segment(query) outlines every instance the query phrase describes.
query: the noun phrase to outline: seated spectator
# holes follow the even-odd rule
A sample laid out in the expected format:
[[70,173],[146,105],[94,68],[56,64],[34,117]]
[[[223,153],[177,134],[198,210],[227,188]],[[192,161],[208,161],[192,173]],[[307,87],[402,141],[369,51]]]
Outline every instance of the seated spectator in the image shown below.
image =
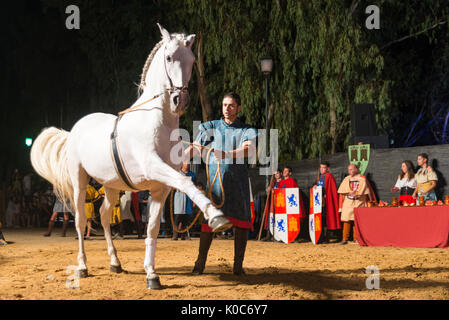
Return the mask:
[[399,204],[402,205],[405,201],[409,204],[415,201],[413,197],[417,184],[415,178],[414,168],[413,164],[410,160],[406,160],[402,162],[401,168],[401,172],[398,176],[395,186],[391,190],[391,192],[396,192],[400,191]]

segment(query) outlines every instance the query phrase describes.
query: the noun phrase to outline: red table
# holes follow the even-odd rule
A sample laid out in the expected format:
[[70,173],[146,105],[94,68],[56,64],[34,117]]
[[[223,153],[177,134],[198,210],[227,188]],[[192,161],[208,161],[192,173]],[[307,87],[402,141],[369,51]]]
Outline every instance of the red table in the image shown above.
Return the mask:
[[356,208],[354,212],[355,214],[356,236],[358,241],[361,246],[392,246],[406,248],[406,247],[427,248],[449,248],[449,206],[433,206],[431,207],[370,207]]

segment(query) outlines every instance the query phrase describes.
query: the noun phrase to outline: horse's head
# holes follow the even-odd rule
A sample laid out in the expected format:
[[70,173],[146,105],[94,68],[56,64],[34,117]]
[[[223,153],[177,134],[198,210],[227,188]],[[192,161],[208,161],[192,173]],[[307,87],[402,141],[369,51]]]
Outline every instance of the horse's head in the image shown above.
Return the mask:
[[167,87],[169,88],[170,96],[170,110],[174,113],[181,114],[184,112],[190,101],[188,86],[191,76],[193,64],[196,61],[191,49],[196,35],[171,34],[158,23],[163,39],[163,44],[160,50],[163,56],[163,68],[165,71],[167,79]]

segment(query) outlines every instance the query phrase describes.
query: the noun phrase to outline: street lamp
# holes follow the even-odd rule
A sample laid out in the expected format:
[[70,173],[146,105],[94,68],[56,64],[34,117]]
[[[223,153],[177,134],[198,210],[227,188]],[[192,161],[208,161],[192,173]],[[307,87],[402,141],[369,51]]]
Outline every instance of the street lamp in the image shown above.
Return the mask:
[[[266,154],[268,157],[269,143],[269,137],[268,116],[268,79],[272,71],[273,61],[271,57],[267,55],[261,59],[261,70],[265,78],[265,96],[266,104],[265,108],[266,124]],[[269,177],[270,176],[266,175],[266,187],[268,187],[269,181]]]

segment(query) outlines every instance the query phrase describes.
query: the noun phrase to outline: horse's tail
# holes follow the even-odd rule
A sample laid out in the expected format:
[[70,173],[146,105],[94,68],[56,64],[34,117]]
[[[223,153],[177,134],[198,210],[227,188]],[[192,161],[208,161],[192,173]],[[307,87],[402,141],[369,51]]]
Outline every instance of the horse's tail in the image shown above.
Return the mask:
[[73,187],[68,170],[67,149],[67,139],[70,133],[64,130],[51,127],[43,130],[36,139],[31,148],[31,162],[33,167],[38,174],[50,182],[53,186],[57,197],[66,205],[68,201],[73,205],[74,201],[73,196]]

